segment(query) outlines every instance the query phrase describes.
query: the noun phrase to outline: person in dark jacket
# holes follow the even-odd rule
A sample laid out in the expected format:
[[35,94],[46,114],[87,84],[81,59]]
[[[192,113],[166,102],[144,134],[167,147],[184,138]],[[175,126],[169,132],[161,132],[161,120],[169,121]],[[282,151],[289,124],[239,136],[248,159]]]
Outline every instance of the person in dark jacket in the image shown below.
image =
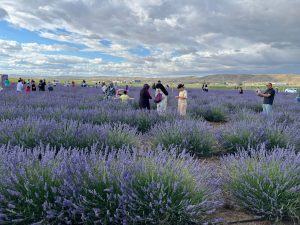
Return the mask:
[[263,97],[263,106],[262,104],[263,109],[263,113],[268,114],[272,113],[272,107],[275,95],[275,91],[272,86],[272,83],[267,83],[266,88],[267,86],[267,88],[264,93],[260,92],[257,92],[257,96],[262,97]]
[[150,101],[148,100],[152,99],[151,94],[150,96],[149,90],[150,86],[148,84],[144,84],[144,85],[140,92],[139,107],[142,109],[148,108],[146,109],[150,110]]
[[39,87],[39,91],[45,91],[45,88],[46,84],[45,80],[40,80],[38,87]]
[[32,91],[36,91],[36,85],[34,80],[32,80],[31,83],[31,89]]
[[243,88],[241,86],[239,89],[239,94],[243,94]]

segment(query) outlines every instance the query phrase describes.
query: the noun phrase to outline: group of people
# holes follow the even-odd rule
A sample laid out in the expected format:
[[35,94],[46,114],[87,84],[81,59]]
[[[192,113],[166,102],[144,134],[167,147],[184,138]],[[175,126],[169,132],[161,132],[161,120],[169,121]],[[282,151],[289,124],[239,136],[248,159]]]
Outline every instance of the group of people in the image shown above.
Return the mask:
[[[153,99],[156,105],[158,114],[162,114],[167,111],[168,99],[168,95],[169,95],[168,91],[159,80],[155,85],[152,86],[155,91],[153,98],[149,92],[150,86],[149,84],[144,84],[143,88],[140,90],[139,101],[139,109],[146,109],[150,110],[150,100]],[[124,89],[117,89],[115,84],[111,83],[107,86],[104,81],[101,86],[103,94],[105,99],[119,99],[123,102],[128,102],[126,101],[131,100],[135,99],[128,95],[129,87],[127,84]],[[180,115],[185,116],[187,107],[187,92],[185,89],[184,84],[179,84],[177,88],[179,91],[179,95],[175,97],[178,101],[178,111]]]
[[[144,84],[143,88],[140,90],[139,103],[139,109],[146,109],[150,110],[150,100],[153,99],[157,107],[157,112],[162,115],[167,109],[168,101],[168,97],[169,93],[162,83],[159,81],[152,86],[155,90],[154,99],[152,97],[149,91],[150,87],[148,84]],[[119,90],[117,88],[112,82],[107,86],[104,81],[101,86],[102,91],[106,99],[120,99],[123,103],[133,98],[129,97],[128,94],[129,87],[127,83],[125,89]],[[272,112],[272,107],[274,100],[276,92],[273,88],[272,83],[269,83],[266,85],[267,89],[263,92],[258,89],[256,92],[256,95],[263,98],[263,113],[268,114]],[[178,113],[183,116],[187,115],[186,114],[187,104],[187,92],[185,89],[184,84],[179,84],[177,87],[179,94],[175,97],[178,101]],[[28,93],[32,91],[36,91],[37,87],[34,80],[28,80],[27,82],[20,77],[17,84],[17,92],[22,92],[25,86],[25,92]],[[39,91],[45,91],[46,85],[46,80],[44,79],[39,81],[38,87]],[[10,87],[10,82],[7,78],[4,82],[5,87]],[[48,90],[53,92],[53,86],[48,82]],[[207,84],[203,84],[202,90],[208,92]],[[243,94],[243,90],[241,86],[238,93]],[[297,100],[300,101],[300,93],[299,91]],[[85,86],[86,82],[82,82],[82,86]]]
[[[169,94],[167,90],[161,82],[162,81],[157,81],[159,82],[152,87],[155,89],[154,99],[149,92],[150,86],[149,84],[144,84],[143,88],[140,90],[139,101],[139,109],[146,109],[150,110],[150,100],[153,100],[156,105],[158,114],[163,114],[167,109],[168,96]],[[272,107],[275,96],[276,91],[272,88],[272,83],[267,83],[267,88],[264,92],[258,91],[256,96],[263,97],[263,113],[268,114],[272,112]],[[132,98],[128,96],[128,88],[126,87],[127,90],[125,90],[120,95],[115,88],[113,83],[110,83],[107,87],[104,82],[102,85],[102,89],[106,99],[112,98],[115,99],[120,99],[124,102]],[[184,84],[178,84],[177,88],[179,92],[178,96],[174,97],[178,100],[178,111],[179,115],[184,116],[186,115],[187,104],[187,100],[188,96],[184,86]],[[243,90],[241,86],[238,93],[243,94]]]
[[[107,86],[105,82],[102,82],[101,86],[102,92],[105,96],[105,99],[116,98],[118,98],[122,96],[123,95],[127,95],[128,91],[129,91],[129,86],[130,85],[126,84],[125,89],[118,89],[117,84],[112,83],[112,82]],[[130,99],[132,98],[127,98]]]
[[[162,114],[167,111],[168,92],[164,86],[161,82],[162,81],[158,81],[154,88],[155,88],[154,102],[156,103],[157,107],[157,113]],[[187,92],[184,87],[184,84],[180,84],[176,87],[179,91],[179,95],[175,97],[178,101],[178,112],[181,116],[185,116],[186,114],[187,102]],[[150,87],[148,84],[144,84],[144,85],[140,92],[139,101],[139,105],[140,109],[146,109],[150,110],[150,99],[152,99],[152,97],[150,93],[149,92]]]
[[[32,90],[33,92],[37,91],[37,87],[35,81],[33,80],[28,80],[27,82],[21,78],[20,77],[17,83],[17,87],[16,85],[17,92],[22,92],[24,88],[26,93],[30,93]],[[38,88],[39,91],[45,91],[46,87],[46,80],[44,79],[39,81]],[[50,83],[48,83],[48,91],[52,91],[54,90],[52,84]]]

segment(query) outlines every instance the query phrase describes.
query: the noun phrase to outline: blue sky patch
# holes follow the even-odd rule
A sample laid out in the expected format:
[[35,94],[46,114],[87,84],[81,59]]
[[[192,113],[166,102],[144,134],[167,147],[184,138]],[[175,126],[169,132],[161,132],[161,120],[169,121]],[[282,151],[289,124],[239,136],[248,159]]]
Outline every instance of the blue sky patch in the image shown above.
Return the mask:
[[151,51],[149,49],[142,46],[138,46],[134,48],[131,48],[127,51],[130,53],[134,55],[136,55],[142,57],[146,57],[150,55],[151,53]]
[[104,39],[100,41],[100,44],[105,47],[110,47],[112,44],[112,42],[108,40]]
[[[76,44],[65,42],[58,41],[46,38],[39,36],[38,32],[33,32],[26,29],[16,27],[3,20],[0,20],[0,39],[7,40],[12,40],[21,43],[34,43],[50,45],[58,44],[61,45],[65,45],[76,48],[81,49],[85,48],[86,46],[82,44]],[[66,31],[61,29],[57,31],[59,32],[57,33],[66,33]],[[48,33],[52,33],[54,32],[50,32]]]

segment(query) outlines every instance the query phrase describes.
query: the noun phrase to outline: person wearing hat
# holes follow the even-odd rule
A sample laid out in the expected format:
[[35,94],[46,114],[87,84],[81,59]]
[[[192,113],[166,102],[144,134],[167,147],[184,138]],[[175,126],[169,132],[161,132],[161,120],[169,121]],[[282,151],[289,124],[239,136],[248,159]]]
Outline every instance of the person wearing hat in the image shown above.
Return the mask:
[[178,111],[179,115],[184,116],[186,115],[187,101],[187,92],[184,87],[184,84],[179,84],[177,88],[179,91],[179,95],[175,97],[177,98],[175,99],[178,99]]

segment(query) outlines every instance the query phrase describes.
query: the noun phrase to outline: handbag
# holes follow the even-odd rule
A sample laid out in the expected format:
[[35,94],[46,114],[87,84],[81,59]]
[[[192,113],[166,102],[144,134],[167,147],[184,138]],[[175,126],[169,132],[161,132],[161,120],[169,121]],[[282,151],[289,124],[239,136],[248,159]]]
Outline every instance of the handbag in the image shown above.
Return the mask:
[[154,102],[156,103],[160,103],[162,100],[162,94],[159,92],[155,97]]

